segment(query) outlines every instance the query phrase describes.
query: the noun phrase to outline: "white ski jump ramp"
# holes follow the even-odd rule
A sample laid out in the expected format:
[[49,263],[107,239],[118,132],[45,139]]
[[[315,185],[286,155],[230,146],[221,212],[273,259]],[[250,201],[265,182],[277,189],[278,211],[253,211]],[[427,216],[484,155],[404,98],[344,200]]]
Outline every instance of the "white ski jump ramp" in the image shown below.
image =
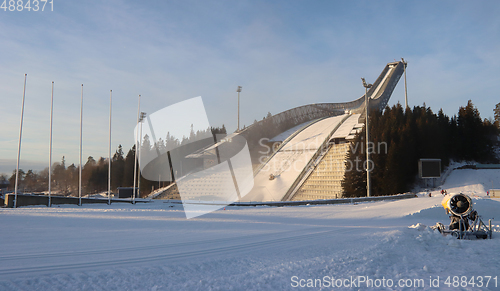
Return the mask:
[[332,131],[336,130],[349,115],[346,114],[337,116],[325,118],[311,124],[302,129],[277,151],[255,176],[253,189],[241,199],[242,202],[261,201],[281,201],[300,174],[308,164],[313,156],[323,144],[327,138],[331,136]]
[[[301,106],[287,110],[264,119],[234,134],[247,141],[252,163],[259,166],[253,177],[254,187],[247,193],[238,196],[240,202],[286,201],[291,200],[299,188],[324,157],[326,152],[330,148],[329,142],[345,142],[353,139],[355,135],[360,129],[366,115],[365,95],[352,101],[337,103],[315,103]],[[379,76],[368,91],[369,109],[383,110],[387,104],[393,91],[404,71],[407,63],[396,61],[387,64]],[[199,158],[214,159],[213,150],[223,146],[227,138],[213,146],[198,150],[189,156]],[[269,157],[265,156],[269,153],[263,149],[262,139],[274,140],[269,138],[274,136],[276,142],[281,141],[290,134],[292,135],[285,139],[279,149]],[[204,179],[199,179],[202,183],[196,187],[204,191],[208,184],[217,184],[216,180],[207,178],[206,184]]]

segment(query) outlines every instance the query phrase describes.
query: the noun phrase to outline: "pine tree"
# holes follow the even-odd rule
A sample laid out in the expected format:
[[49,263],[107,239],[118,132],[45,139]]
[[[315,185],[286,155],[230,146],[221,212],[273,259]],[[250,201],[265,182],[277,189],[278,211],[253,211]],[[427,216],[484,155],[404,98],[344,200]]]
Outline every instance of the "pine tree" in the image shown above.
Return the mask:
[[494,123],[499,129],[500,127],[500,103],[499,103],[497,104],[496,105],[494,111],[493,109],[494,113]]
[[73,164],[67,167],[66,171],[66,175],[69,187],[69,191],[73,193],[73,196],[77,196],[79,177],[79,169]]
[[0,177],[0,184],[7,184],[8,182],[7,176],[5,174],[1,174]]
[[54,189],[58,189],[58,190],[62,191],[63,194],[67,194],[69,189],[68,188],[68,181],[66,175],[65,156],[63,156],[60,163],[54,163],[53,167],[52,168],[53,170],[52,177],[54,184]]
[[123,182],[125,169],[125,161],[123,155],[123,149],[121,144],[120,144],[117,149],[112,159],[111,173],[111,177],[112,189],[123,186]]
[[462,158],[466,160],[487,161],[491,156],[491,142],[486,135],[486,131],[478,110],[472,103],[470,99],[466,107],[460,107],[458,115],[458,139],[460,143],[459,146],[459,153]]
[[33,170],[29,169],[31,170],[28,170],[25,176],[24,180],[27,192],[28,191],[36,191],[37,175],[37,174],[33,172]]
[[[18,189],[22,189],[23,185],[24,187],[24,182],[25,172],[21,169],[19,169],[18,176]],[[14,170],[13,173],[9,179],[9,188],[13,190],[14,190],[15,186],[16,174],[16,170]]]
[[349,148],[346,161],[346,169],[343,180],[341,183],[343,190],[343,197],[362,197],[366,196],[366,173],[363,168],[363,164],[366,160],[364,153],[363,146],[364,148],[363,142],[364,130],[362,133],[358,134]]
[[82,191],[83,191],[82,195],[85,193],[93,193],[96,191],[95,190],[91,184],[91,179],[92,173],[95,167],[96,167],[96,163],[95,159],[91,156],[89,156],[82,170]]
[[[133,185],[134,174],[135,156],[135,145],[133,145],[133,146],[128,152],[125,158],[124,165],[124,172],[123,176],[122,183],[124,187],[132,187]],[[138,164],[137,167],[138,169]]]

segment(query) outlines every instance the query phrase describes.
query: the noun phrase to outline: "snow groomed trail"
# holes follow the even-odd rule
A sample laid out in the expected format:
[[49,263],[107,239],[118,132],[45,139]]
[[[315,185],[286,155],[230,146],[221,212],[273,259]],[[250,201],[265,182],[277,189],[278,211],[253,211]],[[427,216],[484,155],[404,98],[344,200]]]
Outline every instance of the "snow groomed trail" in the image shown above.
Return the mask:
[[[418,198],[402,200],[340,205],[284,207],[230,207],[187,221],[181,207],[158,201],[146,204],[128,205],[123,204],[49,207],[27,207],[0,210],[0,220],[2,224],[0,264],[0,290],[329,290],[333,289],[376,290],[499,290],[492,278],[500,276],[500,199],[488,199],[485,191],[500,182],[498,170],[461,170],[452,172],[443,188],[469,192],[480,215],[486,220],[495,217],[493,240],[460,241],[450,237],[444,237],[426,227],[437,222],[448,224],[448,218],[439,204],[442,197],[438,189],[432,192],[433,198],[421,193]],[[453,287],[454,276],[479,279],[491,275],[488,287]],[[368,288],[364,279],[376,283],[393,283],[392,287]],[[332,282],[345,285],[332,288]],[[448,277],[452,285],[445,285]],[[307,288],[308,282],[316,285]],[[440,288],[431,286],[437,282]],[[398,287],[401,282],[407,287]]]

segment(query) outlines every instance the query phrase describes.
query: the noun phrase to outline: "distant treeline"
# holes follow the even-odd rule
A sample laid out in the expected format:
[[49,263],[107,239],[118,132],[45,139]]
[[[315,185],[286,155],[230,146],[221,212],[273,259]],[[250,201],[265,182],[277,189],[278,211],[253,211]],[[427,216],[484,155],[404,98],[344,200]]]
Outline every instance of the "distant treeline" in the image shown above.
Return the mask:
[[[111,160],[111,186],[112,192],[116,192],[117,187],[132,187],[134,182],[135,145],[130,148],[125,156],[122,145],[119,145]],[[90,194],[107,191],[108,187],[108,159],[103,157],[96,160],[93,156],[89,156],[82,169],[82,195]],[[72,164],[67,167],[64,155],[61,162],[54,163],[52,167],[52,176],[51,189],[59,194],[77,196],[79,187],[79,166]],[[49,172],[48,167],[39,172],[29,170],[26,172],[21,169],[19,171],[19,188],[21,192],[40,192],[48,190]],[[141,189],[141,196],[146,196],[154,189],[160,187],[167,186],[170,182],[149,181],[141,177],[140,187]],[[8,180],[9,186],[9,190],[14,191],[16,173],[14,169],[12,176],[8,179],[4,176],[0,176],[0,182]],[[166,141],[178,145],[187,144],[193,135],[184,139],[179,141],[167,135]],[[226,129],[224,125],[221,127],[211,128],[212,134],[226,134]],[[160,138],[156,146],[164,146],[165,144]],[[143,147],[152,147],[152,145],[143,143]],[[149,142],[149,137],[145,136],[144,140]],[[194,136],[198,135],[198,131]]]
[[[371,191],[373,196],[390,195],[410,191],[418,173],[418,160],[422,158],[432,158],[441,159],[443,169],[448,165],[451,159],[458,161],[474,161],[488,163],[498,163],[493,147],[498,141],[500,114],[500,103],[494,108],[495,120],[481,119],[479,112],[470,100],[465,107],[460,107],[457,116],[449,117],[443,113],[442,109],[436,114],[428,107],[424,105],[405,109],[399,104],[387,108],[382,112],[375,110],[370,113],[369,123],[370,129],[370,141],[377,145],[385,142],[387,145],[382,152],[377,152],[378,148],[370,148],[370,158],[373,162],[374,167],[371,173]],[[342,184],[345,197],[359,197],[366,196],[366,171],[360,166],[359,171],[354,168],[346,172]],[[349,163],[362,165],[366,159],[366,152],[352,146],[349,150],[347,157]],[[354,140],[354,144],[364,144],[365,133],[364,129]]]

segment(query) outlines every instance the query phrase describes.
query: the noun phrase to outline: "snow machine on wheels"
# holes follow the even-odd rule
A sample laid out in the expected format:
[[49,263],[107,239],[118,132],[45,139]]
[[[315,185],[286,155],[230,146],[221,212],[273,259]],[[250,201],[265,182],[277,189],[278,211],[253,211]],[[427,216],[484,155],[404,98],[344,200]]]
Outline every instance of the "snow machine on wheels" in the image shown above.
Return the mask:
[[445,227],[442,223],[438,223],[431,228],[439,230],[442,234],[446,235],[450,234],[458,239],[483,239],[492,238],[491,218],[489,221],[488,226],[483,222],[477,211],[473,209],[473,203],[470,197],[461,193],[459,194],[447,194],[442,201],[442,205],[450,216],[451,221],[449,227]]

